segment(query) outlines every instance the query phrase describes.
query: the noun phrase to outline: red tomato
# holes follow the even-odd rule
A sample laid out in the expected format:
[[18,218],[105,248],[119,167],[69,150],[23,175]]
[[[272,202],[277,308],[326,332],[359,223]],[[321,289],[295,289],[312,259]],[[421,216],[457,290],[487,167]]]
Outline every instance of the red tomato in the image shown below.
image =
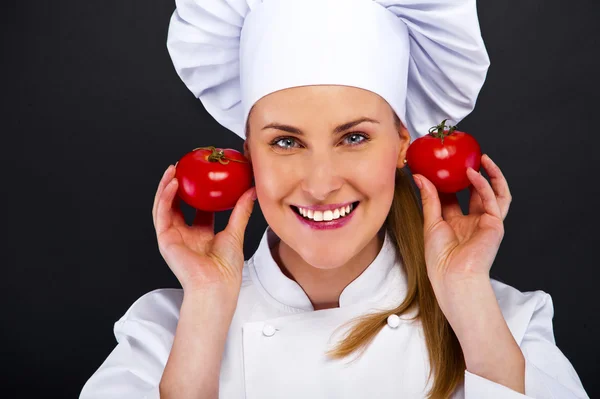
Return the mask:
[[408,148],[406,157],[408,166],[413,174],[421,174],[431,181],[436,187],[439,192],[450,193],[455,193],[466,188],[471,184],[466,173],[469,166],[476,171],[480,170],[481,150],[475,138],[467,133],[455,130],[457,126],[445,126],[446,118],[442,123],[429,129],[429,134],[415,140]]
[[211,146],[197,148],[186,154],[177,162],[175,176],[178,180],[178,195],[186,203],[196,209],[206,211],[221,211],[232,209],[241,195],[251,187],[252,177],[252,170],[249,161],[239,152],[233,149],[222,149]]

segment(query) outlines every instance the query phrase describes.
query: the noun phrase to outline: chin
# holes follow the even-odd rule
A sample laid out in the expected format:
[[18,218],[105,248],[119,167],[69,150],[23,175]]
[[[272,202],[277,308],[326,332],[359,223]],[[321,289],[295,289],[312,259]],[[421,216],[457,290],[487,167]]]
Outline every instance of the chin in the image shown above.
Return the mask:
[[335,269],[343,266],[349,262],[353,255],[343,248],[341,248],[333,251],[329,249],[319,250],[307,250],[309,251],[298,249],[299,250],[294,249],[308,264],[318,269]]

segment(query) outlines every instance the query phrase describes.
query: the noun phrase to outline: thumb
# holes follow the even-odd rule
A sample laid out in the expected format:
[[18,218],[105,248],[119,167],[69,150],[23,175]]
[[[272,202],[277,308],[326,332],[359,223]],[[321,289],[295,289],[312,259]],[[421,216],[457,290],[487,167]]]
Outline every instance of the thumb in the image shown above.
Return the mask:
[[246,227],[253,210],[255,199],[255,195],[256,191],[255,187],[251,187],[239,198],[233,210],[225,229],[234,239],[239,248],[243,248],[244,239]]
[[425,235],[436,224],[441,220],[442,220],[440,199],[436,187],[427,178],[420,174],[415,174],[413,177],[417,186],[419,187],[423,207],[424,221],[424,225]]

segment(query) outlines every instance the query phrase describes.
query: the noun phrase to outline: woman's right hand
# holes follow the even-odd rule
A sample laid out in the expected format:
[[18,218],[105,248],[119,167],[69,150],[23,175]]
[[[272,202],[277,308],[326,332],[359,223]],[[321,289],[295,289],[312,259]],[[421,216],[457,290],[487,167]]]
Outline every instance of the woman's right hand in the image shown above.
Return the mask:
[[243,247],[245,230],[253,209],[255,188],[250,188],[239,198],[232,212],[226,228],[218,234],[214,235],[214,212],[197,210],[191,227],[186,223],[180,207],[181,200],[177,194],[178,182],[175,176],[175,166],[169,165],[160,182],[156,193],[152,212],[160,253],[179,281],[185,293],[196,290],[223,290],[230,295],[238,295],[240,290],[244,260]]

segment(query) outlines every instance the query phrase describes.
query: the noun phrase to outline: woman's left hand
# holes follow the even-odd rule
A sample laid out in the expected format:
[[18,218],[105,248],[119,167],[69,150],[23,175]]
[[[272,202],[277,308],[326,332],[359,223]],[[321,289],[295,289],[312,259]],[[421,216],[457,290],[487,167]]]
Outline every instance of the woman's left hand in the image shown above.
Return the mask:
[[[423,204],[424,222],[424,237],[425,257],[429,278],[435,291],[445,290],[465,281],[488,279],[490,270],[504,235],[504,221],[512,199],[507,182],[499,168],[487,155],[482,155],[481,164],[491,179],[491,185],[483,175],[470,168],[466,172],[471,183],[470,189],[469,213],[465,216],[460,207],[456,194],[439,193],[431,181],[419,174],[413,176],[419,187]],[[417,178],[423,184],[418,184]]]

